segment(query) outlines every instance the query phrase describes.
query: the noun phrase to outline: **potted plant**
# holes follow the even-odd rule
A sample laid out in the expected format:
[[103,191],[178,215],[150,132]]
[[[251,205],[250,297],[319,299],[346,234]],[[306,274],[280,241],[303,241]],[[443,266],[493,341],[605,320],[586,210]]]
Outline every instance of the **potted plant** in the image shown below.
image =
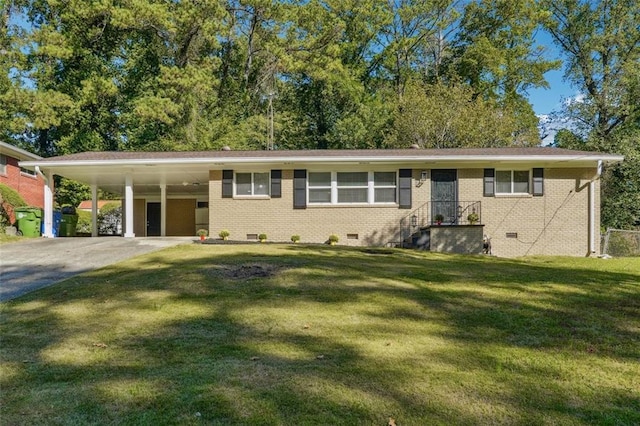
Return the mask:
[[267,239],[267,235],[266,233],[263,233],[259,234],[258,238],[261,243],[264,243]]
[[291,241],[294,243],[298,243],[300,240],[300,236],[296,234],[291,236]]
[[472,225],[474,225],[478,223],[479,221],[479,215],[475,212],[471,212],[467,217],[468,222]]
[[225,229],[226,230],[221,230],[218,235],[223,240],[227,241],[230,234],[230,232],[229,231]]
[[444,216],[442,214],[438,214],[435,216],[435,220],[437,225],[441,225],[444,219]]
[[197,232],[197,234],[200,238],[201,241],[205,240],[205,239],[208,234],[208,230],[206,229],[199,229]]
[[338,235],[334,234],[331,234],[328,239],[330,245],[336,245],[339,240],[339,239]]

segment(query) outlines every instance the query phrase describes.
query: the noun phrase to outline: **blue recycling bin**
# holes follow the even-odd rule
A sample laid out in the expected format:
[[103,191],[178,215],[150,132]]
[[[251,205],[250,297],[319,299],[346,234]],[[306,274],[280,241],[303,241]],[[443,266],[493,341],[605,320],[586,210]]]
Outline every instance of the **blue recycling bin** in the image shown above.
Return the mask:
[[[60,225],[62,218],[62,212],[57,210],[53,210],[53,216],[52,231],[53,237],[58,237],[59,235],[59,231]],[[40,231],[43,236],[44,234],[44,218],[42,219]]]

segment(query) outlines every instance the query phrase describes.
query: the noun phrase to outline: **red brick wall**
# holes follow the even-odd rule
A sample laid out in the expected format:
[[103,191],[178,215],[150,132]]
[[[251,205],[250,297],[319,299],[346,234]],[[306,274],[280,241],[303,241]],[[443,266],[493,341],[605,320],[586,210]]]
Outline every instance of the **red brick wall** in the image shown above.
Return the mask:
[[29,206],[44,208],[44,181],[40,175],[33,176],[21,172],[18,164],[18,160],[14,158],[6,156],[6,171],[4,174],[0,169],[0,183],[4,184],[12,188],[18,192]]

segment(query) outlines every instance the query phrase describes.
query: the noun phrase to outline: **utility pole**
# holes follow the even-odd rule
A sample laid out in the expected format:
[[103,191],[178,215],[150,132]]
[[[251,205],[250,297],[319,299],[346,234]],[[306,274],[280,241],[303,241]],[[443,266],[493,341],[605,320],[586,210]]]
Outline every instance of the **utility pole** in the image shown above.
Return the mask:
[[267,150],[274,150],[274,114],[273,101],[274,93],[270,92],[268,95],[269,99],[268,105],[269,125],[269,131],[267,145]]

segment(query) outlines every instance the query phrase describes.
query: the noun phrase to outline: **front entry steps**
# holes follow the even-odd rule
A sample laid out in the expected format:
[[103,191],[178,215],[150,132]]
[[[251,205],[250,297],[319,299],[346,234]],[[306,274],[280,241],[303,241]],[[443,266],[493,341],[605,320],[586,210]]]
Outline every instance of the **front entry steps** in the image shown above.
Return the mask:
[[483,250],[484,225],[434,225],[420,228],[408,237],[403,243],[403,247],[437,252],[468,254],[481,254]]

